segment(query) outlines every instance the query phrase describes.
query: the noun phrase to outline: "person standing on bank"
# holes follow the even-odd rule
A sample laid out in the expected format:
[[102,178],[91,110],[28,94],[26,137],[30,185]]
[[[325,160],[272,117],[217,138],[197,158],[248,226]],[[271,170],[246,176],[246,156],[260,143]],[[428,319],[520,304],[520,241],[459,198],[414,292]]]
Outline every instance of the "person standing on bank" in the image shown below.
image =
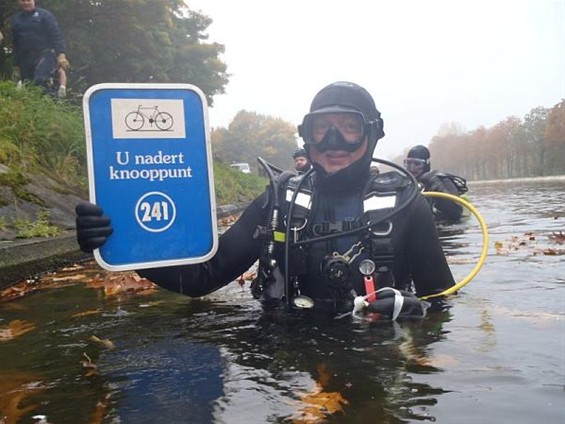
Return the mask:
[[305,148],[299,148],[293,152],[293,157],[294,161],[295,169],[298,173],[305,173],[311,168],[311,164],[306,152]]
[[[429,149],[422,145],[417,145],[410,149],[404,162],[405,167],[412,173],[422,186],[424,191],[442,192],[458,196],[467,191],[465,179],[451,174],[443,173],[431,169],[430,159],[431,155]],[[463,209],[461,205],[448,199],[434,198],[429,198],[432,207],[437,220],[442,221],[457,221],[462,217]],[[458,186],[454,181],[458,181]]]
[[63,36],[56,19],[53,14],[44,9],[36,7],[35,0],[17,0],[20,10],[13,16],[11,25],[13,38],[13,50],[15,65],[14,73],[17,79],[23,82],[28,81],[43,88],[46,93],[57,96],[58,87],[51,87],[50,82],[53,76],[58,77],[57,69],[61,69],[65,72],[70,66],[65,54],[65,44]]
[[[282,199],[277,231],[291,235],[283,239],[265,228],[265,223],[271,222],[275,190],[265,192],[251,203],[232,227],[220,236],[217,254],[207,262],[199,264],[138,270],[139,274],[166,289],[193,297],[204,296],[233,281],[259,260],[258,277],[252,285],[252,293],[267,308],[288,305],[326,312],[335,317],[351,315],[354,302],[361,296],[367,296],[368,311],[383,319],[423,317],[428,305],[414,296],[438,295],[455,284],[441,247],[430,206],[410,178],[397,172],[371,174],[372,155],[378,140],[384,136],[382,118],[371,96],[364,88],[349,82],[336,82],[325,87],[315,96],[299,130],[314,170],[282,182],[278,198]],[[112,232],[110,220],[98,205],[82,203],[76,206],[77,239],[82,251],[91,251],[103,245]],[[366,287],[367,277],[374,277],[374,287]],[[300,194],[301,201],[292,202],[292,192]],[[382,289],[375,298],[373,289]]]

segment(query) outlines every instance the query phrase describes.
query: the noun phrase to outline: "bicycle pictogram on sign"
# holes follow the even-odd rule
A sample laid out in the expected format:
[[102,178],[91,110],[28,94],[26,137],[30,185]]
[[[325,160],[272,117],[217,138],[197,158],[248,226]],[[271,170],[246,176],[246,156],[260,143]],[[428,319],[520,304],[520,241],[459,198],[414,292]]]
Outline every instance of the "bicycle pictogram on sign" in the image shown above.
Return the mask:
[[125,117],[125,124],[130,131],[169,131],[172,127],[174,122],[171,114],[164,111],[160,111],[158,106],[145,106],[139,105],[137,110],[128,113]]

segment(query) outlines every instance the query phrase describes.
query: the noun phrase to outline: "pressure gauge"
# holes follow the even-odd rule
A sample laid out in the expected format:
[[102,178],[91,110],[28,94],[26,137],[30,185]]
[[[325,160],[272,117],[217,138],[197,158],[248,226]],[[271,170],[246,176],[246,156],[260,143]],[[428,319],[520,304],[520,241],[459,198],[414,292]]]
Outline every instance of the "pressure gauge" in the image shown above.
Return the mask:
[[376,267],[374,262],[373,261],[369,259],[364,259],[366,260],[361,261],[359,265],[359,269],[360,273],[366,276],[368,276],[374,273]]
[[293,302],[294,305],[299,308],[304,309],[309,309],[313,307],[314,306],[314,302],[310,297],[302,295],[297,295],[299,296],[294,297]]

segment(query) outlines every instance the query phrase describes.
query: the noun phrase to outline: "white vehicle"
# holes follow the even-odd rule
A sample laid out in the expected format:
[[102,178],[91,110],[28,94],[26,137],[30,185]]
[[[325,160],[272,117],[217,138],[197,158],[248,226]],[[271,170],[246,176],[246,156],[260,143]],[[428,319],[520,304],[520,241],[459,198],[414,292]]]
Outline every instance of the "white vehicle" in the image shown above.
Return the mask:
[[241,172],[246,174],[250,174],[252,172],[248,163],[234,163],[230,165],[230,166],[237,169]]

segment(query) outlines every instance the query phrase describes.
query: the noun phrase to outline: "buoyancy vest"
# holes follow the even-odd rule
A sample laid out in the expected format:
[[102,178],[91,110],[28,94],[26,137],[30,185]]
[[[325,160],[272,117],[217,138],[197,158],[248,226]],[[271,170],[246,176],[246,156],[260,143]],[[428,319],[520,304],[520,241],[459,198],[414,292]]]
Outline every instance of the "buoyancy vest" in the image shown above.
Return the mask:
[[[316,189],[311,175],[301,175],[290,178],[283,186],[280,228],[288,237],[288,278],[292,286],[291,297],[299,293],[316,300],[335,300],[336,296],[349,297],[352,290],[357,294],[366,294],[362,275],[359,270],[359,263],[365,259],[371,259],[376,265],[374,278],[378,287],[395,287],[393,272],[394,252],[391,240],[393,229],[392,217],[407,197],[406,188],[411,185],[410,179],[396,172],[388,172],[370,176],[363,187],[347,193],[331,194],[323,193]],[[343,257],[348,264],[348,281],[340,291],[329,282],[326,267],[339,260],[343,266]],[[278,236],[274,256],[279,269],[271,275],[282,276],[285,268],[285,237]],[[263,286],[263,290],[254,293],[263,300],[281,296],[282,291],[279,284],[275,283],[280,288]]]
[[443,180],[445,179],[450,181],[456,188],[459,196],[461,196],[468,192],[468,189],[466,179],[457,175],[446,172],[437,172],[436,174],[439,178]]

